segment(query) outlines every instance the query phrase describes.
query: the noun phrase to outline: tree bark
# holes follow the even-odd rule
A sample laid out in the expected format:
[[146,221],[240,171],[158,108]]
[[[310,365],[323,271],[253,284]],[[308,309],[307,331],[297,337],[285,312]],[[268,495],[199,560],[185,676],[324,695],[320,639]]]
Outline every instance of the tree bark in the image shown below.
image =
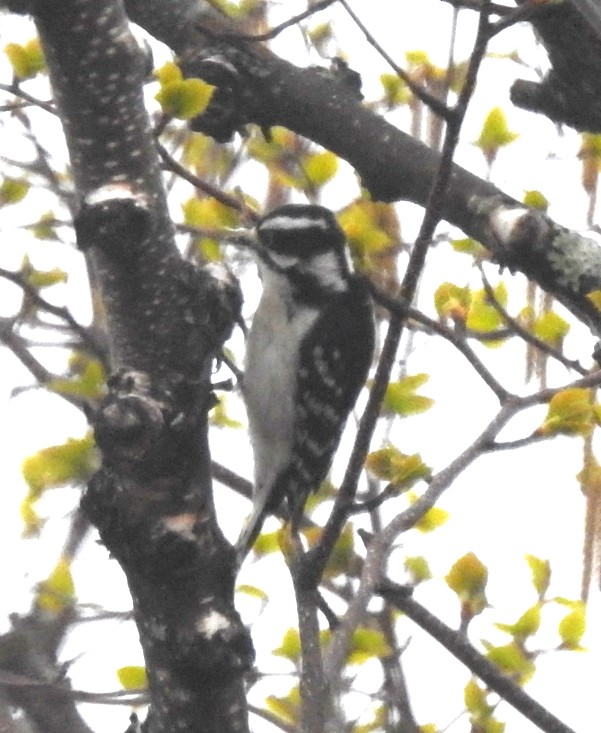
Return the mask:
[[252,662],[252,643],[233,606],[235,555],[216,524],[212,500],[206,414],[211,405],[210,364],[229,333],[240,306],[238,286],[226,276],[219,278],[184,261],[176,248],[153,137],[142,94],[147,59],[130,32],[123,6],[118,0],[61,0],[35,3],[34,17],[44,48],[57,107],[64,128],[79,207],[75,222],[78,246],[86,252],[94,287],[100,292],[106,317],[112,371],[106,400],[90,416],[103,457],[102,469],[92,478],[81,504],[127,576],[148,674],[151,707],[144,729],[151,733],[172,731],[237,732],[248,730],[243,674]]

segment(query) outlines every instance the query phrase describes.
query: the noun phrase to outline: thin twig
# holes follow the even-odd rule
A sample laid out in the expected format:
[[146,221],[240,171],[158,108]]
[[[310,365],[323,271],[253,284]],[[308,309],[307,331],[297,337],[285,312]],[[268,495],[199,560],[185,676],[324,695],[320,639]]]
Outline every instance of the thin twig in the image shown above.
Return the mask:
[[254,42],[260,42],[273,39],[283,31],[301,22],[311,16],[333,4],[337,0],[321,0],[313,4],[306,10],[273,27],[264,33],[260,34],[245,34],[234,32],[229,32],[215,33],[211,30],[211,34],[218,38],[231,39]]
[[157,139],[156,143],[158,154],[168,168],[190,183],[196,188],[211,196],[227,207],[232,208],[241,213],[251,221],[254,222],[258,221],[259,215],[248,207],[239,199],[224,192],[217,187],[193,174],[172,157],[162,144]]
[[54,305],[41,296],[38,290],[25,280],[20,273],[0,268],[0,277],[11,282],[21,288],[28,299],[38,308],[64,321],[75,334],[80,337],[83,343],[89,351],[102,361],[106,363],[106,356],[105,351],[94,337],[91,331],[77,322],[68,309],[64,307]]
[[40,100],[26,92],[18,86],[12,85],[0,84],[0,90],[9,93],[26,101],[30,104],[40,108],[56,116],[57,112],[53,104],[53,103]]
[[376,50],[395,72],[407,85],[413,94],[443,119],[447,120],[450,115],[449,107],[439,99],[428,92],[420,85],[415,83],[409,74],[396,64],[392,58],[381,46],[355,13],[345,0],[339,0],[344,9],[364,35],[369,44]]
[[478,263],[478,268],[480,272],[483,284],[488,300],[493,307],[502,317],[514,332],[525,341],[561,363],[566,367],[575,371],[584,376],[588,374],[588,370],[577,361],[569,359],[562,354],[559,350],[554,348],[534,335],[521,325],[516,319],[512,317],[498,300],[490,283],[487,278],[481,263]]
[[507,13],[500,19],[491,25],[489,32],[489,38],[510,27],[521,22],[530,21],[534,18],[546,15],[555,11],[554,3],[527,3],[519,7],[511,10],[511,12]]
[[386,601],[403,612],[461,662],[475,675],[513,707],[545,733],[574,733],[574,731],[531,697],[519,686],[503,673],[454,630],[441,621],[411,597],[406,588],[386,581],[377,591]]
[[[317,586],[329,557],[346,521],[379,415],[381,405],[395,360],[405,319],[401,312],[391,314],[388,330],[366,408],[360,422],[350,459],[332,511],[324,529],[321,540],[307,555],[303,567],[306,574],[305,582]],[[436,227],[442,218],[444,198],[450,181],[453,156],[458,142],[461,125],[474,90],[478,69],[484,57],[487,42],[488,14],[484,9],[480,16],[477,35],[464,83],[452,115],[447,124],[440,164],[431,189],[419,233],[412,250],[400,290],[399,308],[413,300]]]

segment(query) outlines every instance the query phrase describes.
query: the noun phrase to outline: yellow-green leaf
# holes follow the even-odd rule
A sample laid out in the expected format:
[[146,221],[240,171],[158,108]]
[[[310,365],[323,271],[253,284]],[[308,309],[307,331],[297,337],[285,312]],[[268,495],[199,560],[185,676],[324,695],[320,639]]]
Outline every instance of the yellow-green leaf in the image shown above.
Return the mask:
[[562,391],[554,395],[549,403],[547,415],[542,425],[537,429],[536,433],[545,436],[549,436],[561,434],[570,436],[579,435],[587,435],[593,426],[595,417],[589,389],[571,388]]
[[65,444],[48,447],[29,457],[22,463],[22,473],[33,497],[38,497],[44,490],[69,483],[81,483],[87,480],[97,467],[98,463],[94,440],[91,434],[81,439],[68,439]]
[[431,470],[422,460],[420,454],[406,455],[389,443],[384,448],[369,454],[366,459],[365,467],[378,478],[396,485],[400,489],[406,489],[411,487],[419,481],[431,475]]
[[[503,317],[491,302],[488,293],[484,289],[473,291],[469,311],[466,322],[466,326],[470,329],[482,333],[489,333],[498,329],[504,324]],[[508,297],[506,285],[501,281],[493,290],[495,299],[501,306],[505,307],[507,303]]]
[[193,118],[203,113],[209,104],[214,91],[216,87],[196,78],[187,79],[163,83],[155,98],[161,106],[164,112],[176,118],[185,120]]
[[236,587],[236,592],[242,593],[251,597],[259,600],[263,603],[267,603],[269,601],[269,597],[267,593],[260,588],[256,586],[251,585],[247,584],[242,584],[237,586]]
[[42,271],[33,269],[28,273],[27,280],[28,284],[37,289],[45,288],[60,283],[68,282],[68,274],[63,270],[59,268],[54,268],[50,270]]
[[338,169],[338,159],[336,155],[329,151],[322,151],[310,155],[303,160],[303,170],[309,182],[313,187],[318,188],[322,186],[333,178]]
[[353,631],[350,650],[347,660],[349,664],[362,664],[366,661],[375,657],[380,658],[386,657],[390,655],[392,651],[384,635],[381,631],[364,627],[358,627]]
[[23,538],[30,538],[38,536],[42,527],[43,527],[44,521],[35,510],[34,505],[37,499],[38,498],[28,493],[26,497],[22,502],[20,506],[20,515],[24,526],[22,534]]
[[384,101],[389,108],[391,108],[405,104],[409,102],[412,95],[405,81],[400,78],[397,74],[387,73],[380,74],[380,81],[382,85],[384,94]]
[[116,675],[121,686],[127,690],[137,690],[146,689],[148,685],[146,669],[144,666],[134,665],[122,666],[116,670]]
[[524,192],[523,202],[525,205],[543,211],[547,211],[549,204],[548,200],[540,191],[536,190],[529,190]]
[[358,724],[352,728],[351,733],[375,733],[384,730],[387,719],[387,709],[384,705],[380,705],[372,712],[373,716],[369,722]]
[[472,238],[468,237],[459,239],[451,240],[450,243],[453,249],[457,252],[469,255],[477,259],[483,259],[488,256],[488,250],[479,242]]
[[416,394],[416,391],[429,379],[429,375],[423,373],[408,376],[397,382],[392,382],[387,387],[383,402],[384,409],[395,414],[403,417],[423,412],[429,409],[434,403],[433,399]]
[[295,663],[300,657],[301,650],[299,633],[297,629],[289,628],[285,633],[280,646],[273,650],[272,653],[277,656],[283,657]]
[[539,629],[541,621],[541,607],[539,602],[523,613],[515,623],[511,624],[507,624],[499,623],[495,624],[499,629],[512,635],[516,641],[522,643],[530,636],[534,635]]
[[25,180],[6,177],[0,185],[0,206],[14,204],[18,203],[24,199],[30,188],[30,184]]
[[580,643],[582,638],[586,630],[586,605],[582,602],[576,602],[572,610],[560,621],[558,629],[560,637],[562,641],[562,648],[572,650],[582,650]]
[[445,577],[446,584],[456,593],[464,608],[465,612],[472,616],[482,611],[486,607],[487,603],[485,590],[488,578],[488,569],[472,551],[458,559]]
[[424,556],[413,556],[405,558],[404,564],[405,570],[410,574],[411,585],[416,585],[432,578],[432,573],[428,562]]
[[469,287],[460,287],[453,283],[449,282],[443,282],[436,290],[434,294],[434,305],[438,314],[442,318],[450,318],[456,321],[465,322],[471,303],[471,292]]
[[527,554],[525,557],[531,571],[532,581],[534,587],[540,598],[542,599],[548,590],[551,574],[550,564],[548,560],[544,560],[533,555]]
[[270,554],[279,551],[280,548],[279,539],[280,530],[272,532],[262,532],[255,541],[253,548],[254,553],[260,556]]
[[[389,206],[365,199],[361,199],[354,202],[338,214],[338,221],[346,236],[353,255],[364,268],[371,260],[379,257],[390,247],[396,234],[394,227],[398,222],[395,217],[385,217],[383,207]],[[388,226],[384,226],[384,221],[388,221]]]
[[57,234],[55,229],[56,217],[52,211],[48,211],[41,215],[37,222],[31,227],[31,232],[37,239],[44,240],[57,240]]
[[464,702],[467,710],[475,717],[479,718],[488,716],[493,709],[487,700],[489,692],[485,689],[480,687],[475,679],[471,678],[466,685],[464,689]]
[[300,694],[298,686],[294,686],[290,691],[287,696],[282,697],[270,696],[266,697],[266,705],[269,710],[285,722],[291,725],[298,723],[300,710]]
[[434,506],[425,513],[418,521],[415,525],[416,529],[423,533],[428,533],[444,525],[447,521],[449,517],[449,513],[440,507]]
[[218,428],[226,428],[239,429],[243,426],[241,422],[230,417],[227,412],[226,404],[224,399],[219,399],[213,408],[210,413],[210,424]]
[[489,112],[484,121],[478,138],[474,144],[480,148],[489,162],[493,161],[499,149],[515,141],[519,135],[509,129],[508,123],[505,113],[501,107],[497,106]]
[[539,317],[535,319],[532,325],[532,332],[541,340],[555,348],[560,348],[566,335],[570,331],[570,326],[563,318],[553,311],[546,311]]
[[513,641],[508,644],[503,646],[493,646],[486,642],[482,642],[487,649],[486,657],[502,671],[506,674],[516,679],[519,684],[524,684],[529,681],[535,671],[535,666],[532,661],[528,658],[523,650],[516,642]]
[[22,45],[21,44],[11,43],[6,46],[4,50],[12,67],[14,75],[21,79],[26,79],[31,78],[44,69],[45,65],[45,60],[42,48],[38,38],[35,38]]
[[601,290],[594,290],[589,292],[586,296],[589,301],[599,310],[601,310]]
[[91,399],[96,399],[102,396],[105,391],[106,379],[106,373],[104,367],[100,361],[93,359],[87,359],[85,364],[83,364],[80,370],[76,371],[74,378],[57,378],[50,381],[47,385],[48,389],[60,394]]
[[42,610],[57,614],[62,612],[72,605],[75,599],[75,590],[69,562],[67,558],[61,557],[47,579],[39,584],[36,597],[36,605]]
[[162,86],[168,84],[180,81],[184,78],[178,65],[174,62],[170,61],[154,71],[154,75]]

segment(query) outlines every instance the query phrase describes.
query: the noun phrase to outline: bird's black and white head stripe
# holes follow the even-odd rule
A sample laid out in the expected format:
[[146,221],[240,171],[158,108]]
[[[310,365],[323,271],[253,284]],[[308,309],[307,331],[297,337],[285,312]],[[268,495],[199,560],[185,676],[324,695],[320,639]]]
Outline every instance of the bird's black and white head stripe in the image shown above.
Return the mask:
[[343,252],[345,237],[334,215],[330,210],[320,206],[314,205],[291,204],[279,207],[268,214],[257,225],[257,234],[261,246],[275,253],[302,258],[308,258],[319,252],[335,250]]

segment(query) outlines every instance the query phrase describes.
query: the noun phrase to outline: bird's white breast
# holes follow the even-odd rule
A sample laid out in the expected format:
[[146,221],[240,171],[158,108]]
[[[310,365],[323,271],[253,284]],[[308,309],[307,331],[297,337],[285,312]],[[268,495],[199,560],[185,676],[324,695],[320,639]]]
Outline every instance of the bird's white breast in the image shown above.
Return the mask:
[[255,460],[255,487],[257,491],[267,490],[288,462],[293,436],[294,410],[299,351],[302,340],[318,318],[319,310],[305,306],[294,307],[289,284],[285,276],[263,267],[263,294],[254,317],[247,342],[244,389],[251,438]]

